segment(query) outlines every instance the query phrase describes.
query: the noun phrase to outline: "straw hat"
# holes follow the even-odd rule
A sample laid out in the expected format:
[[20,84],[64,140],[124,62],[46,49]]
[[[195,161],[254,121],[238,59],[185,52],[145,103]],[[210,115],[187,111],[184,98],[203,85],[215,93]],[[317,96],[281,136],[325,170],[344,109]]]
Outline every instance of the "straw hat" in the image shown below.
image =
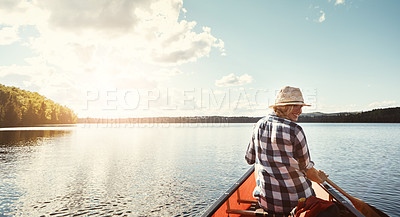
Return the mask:
[[307,104],[306,103],[305,105],[303,96],[299,88],[292,87],[288,86],[285,86],[280,90],[276,97],[275,104],[268,107],[272,108],[276,106],[295,105],[312,106]]

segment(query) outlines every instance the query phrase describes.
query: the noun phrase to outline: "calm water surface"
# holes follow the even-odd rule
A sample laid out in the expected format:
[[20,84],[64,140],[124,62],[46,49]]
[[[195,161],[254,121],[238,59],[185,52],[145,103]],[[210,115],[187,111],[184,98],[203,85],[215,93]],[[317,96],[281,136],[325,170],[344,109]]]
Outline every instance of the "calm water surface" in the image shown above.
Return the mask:
[[[198,216],[239,178],[250,167],[245,163],[244,156],[251,134],[252,124],[173,124],[155,125],[151,124],[133,125],[86,125],[67,127],[0,128],[0,216],[61,216],[86,215],[105,216],[109,215],[124,216]],[[310,148],[312,160],[316,163],[316,168],[321,169],[330,174],[330,178],[349,193],[379,208],[392,216],[398,216],[400,193],[400,124],[301,124],[305,130]]]

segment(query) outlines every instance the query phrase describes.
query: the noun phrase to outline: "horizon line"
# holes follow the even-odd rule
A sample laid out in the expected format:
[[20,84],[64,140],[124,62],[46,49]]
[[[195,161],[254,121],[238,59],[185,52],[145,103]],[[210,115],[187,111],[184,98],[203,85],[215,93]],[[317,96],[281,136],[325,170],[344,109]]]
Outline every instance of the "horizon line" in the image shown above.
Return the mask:
[[[266,115],[260,116],[250,116],[242,115],[234,116],[214,115],[194,115],[190,116],[150,116],[130,117],[82,117],[78,117],[78,119],[121,119],[140,118],[180,118],[185,117],[183,118],[203,117],[228,117],[232,118],[239,117],[245,117],[254,118],[263,117]],[[322,114],[335,114],[354,113],[359,113],[368,112],[376,110],[387,109],[400,108],[399,106],[394,106],[396,107],[376,108],[370,110],[356,111],[349,112],[351,111],[337,112],[318,112],[320,111],[314,112],[305,112],[300,115],[309,114],[313,114],[317,113]]]

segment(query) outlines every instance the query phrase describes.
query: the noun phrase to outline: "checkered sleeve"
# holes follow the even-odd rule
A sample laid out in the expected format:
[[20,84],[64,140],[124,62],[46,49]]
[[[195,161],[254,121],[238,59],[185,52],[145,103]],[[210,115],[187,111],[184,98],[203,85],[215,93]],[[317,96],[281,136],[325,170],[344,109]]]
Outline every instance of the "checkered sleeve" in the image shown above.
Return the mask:
[[296,149],[295,157],[298,160],[300,169],[303,173],[305,173],[314,166],[314,162],[311,159],[306,139],[305,134],[301,126],[297,125],[295,131],[295,137],[294,142]]
[[253,135],[248,145],[247,151],[246,152],[245,159],[247,162],[247,163],[251,165],[255,163],[256,154],[255,151],[255,136],[253,132]]

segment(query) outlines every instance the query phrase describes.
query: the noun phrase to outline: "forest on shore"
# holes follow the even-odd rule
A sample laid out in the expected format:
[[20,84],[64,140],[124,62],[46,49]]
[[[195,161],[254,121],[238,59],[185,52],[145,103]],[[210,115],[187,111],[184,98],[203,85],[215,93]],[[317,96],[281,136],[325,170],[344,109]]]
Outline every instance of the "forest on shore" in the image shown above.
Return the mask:
[[63,106],[35,92],[26,91],[16,87],[10,87],[0,84],[0,127],[9,126],[31,126],[41,124],[72,124],[77,122],[77,115],[72,110],[65,106]]
[[400,123],[400,107],[392,107],[394,108],[389,108],[375,109],[370,111],[356,112],[331,113],[312,113],[301,115],[298,120],[299,122],[322,123]]

